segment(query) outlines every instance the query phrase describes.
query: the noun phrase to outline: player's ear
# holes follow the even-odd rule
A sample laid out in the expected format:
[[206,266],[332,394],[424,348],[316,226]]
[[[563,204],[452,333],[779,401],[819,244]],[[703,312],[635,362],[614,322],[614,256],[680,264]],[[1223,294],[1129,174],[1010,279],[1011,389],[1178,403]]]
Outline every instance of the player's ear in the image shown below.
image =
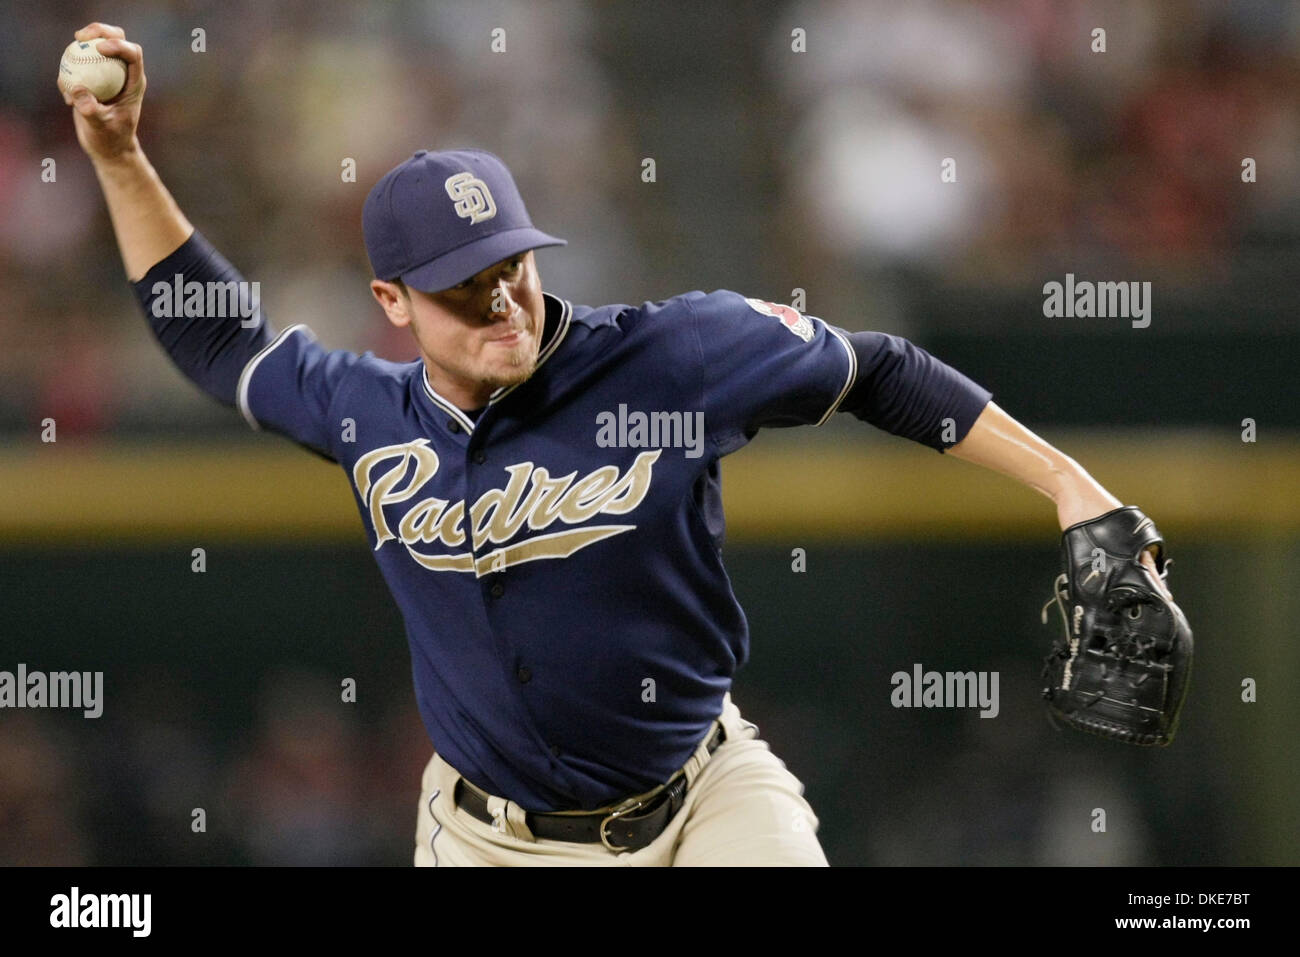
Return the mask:
[[376,279],[370,285],[372,293],[391,323],[399,328],[408,325],[411,320],[411,298],[404,284]]

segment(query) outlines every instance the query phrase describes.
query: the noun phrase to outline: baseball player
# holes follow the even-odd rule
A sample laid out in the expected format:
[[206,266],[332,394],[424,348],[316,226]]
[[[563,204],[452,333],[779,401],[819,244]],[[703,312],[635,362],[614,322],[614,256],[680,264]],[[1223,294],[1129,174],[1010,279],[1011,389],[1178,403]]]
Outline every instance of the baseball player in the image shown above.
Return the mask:
[[[128,276],[161,346],[198,386],[239,412],[252,428],[281,434],[345,469],[375,558],[405,620],[418,706],[433,746],[418,807],[416,865],[825,865],[816,818],[802,787],[729,698],[732,677],[749,655],[747,623],[723,568],[719,461],[767,427],[822,424],[838,412],[1012,476],[1053,499],[1063,529],[1121,507],[1081,467],[1000,411],[987,390],[904,339],[876,332],[849,332],[793,309],[729,291],[692,292],[654,303],[583,306],[543,290],[533,250],[564,243],[533,226],[511,175],[498,157],[478,150],[418,152],[378,180],[365,202],[362,231],[375,278],[369,287],[390,322],[414,335],[421,358],[402,364],[322,346],[304,324],[277,331],[260,311],[253,322],[213,315],[189,289],[242,281],[240,274],[191,226],[148,162],[135,136],[145,85],[142,52],[119,28],[92,23],[75,36],[112,38],[99,51],[128,62],[128,84],[116,100],[101,104],[82,89],[63,91],[104,192]],[[176,313],[177,288],[191,305]]]

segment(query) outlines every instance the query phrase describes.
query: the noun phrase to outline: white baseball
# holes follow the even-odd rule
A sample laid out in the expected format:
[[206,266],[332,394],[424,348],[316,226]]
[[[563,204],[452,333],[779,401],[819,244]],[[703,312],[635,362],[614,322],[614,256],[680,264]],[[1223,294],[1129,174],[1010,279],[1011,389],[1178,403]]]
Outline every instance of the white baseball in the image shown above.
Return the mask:
[[103,38],[95,38],[88,41],[74,41],[64,50],[59,67],[59,86],[66,93],[78,86],[85,86],[96,99],[103,102],[111,99],[119,94],[126,83],[126,63],[123,59],[101,55],[97,49]]

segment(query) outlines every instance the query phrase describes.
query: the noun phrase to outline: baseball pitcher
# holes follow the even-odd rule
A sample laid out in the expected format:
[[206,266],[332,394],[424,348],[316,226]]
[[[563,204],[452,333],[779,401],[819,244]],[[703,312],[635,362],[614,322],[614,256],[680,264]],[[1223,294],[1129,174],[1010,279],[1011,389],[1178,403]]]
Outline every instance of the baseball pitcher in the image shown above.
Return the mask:
[[1151,520],[1108,493],[1075,462],[998,409],[987,390],[905,339],[877,332],[850,332],[791,308],[729,291],[691,292],[658,302],[585,306],[544,290],[533,250],[564,242],[535,228],[503,161],[481,150],[419,151],[379,179],[365,201],[362,230],[374,277],[369,287],[389,322],[412,333],[421,358],[403,364],[322,346],[305,324],[276,330],[259,308],[250,319],[212,313],[204,290],[238,288],[244,278],[189,223],[142,152],[135,134],[146,85],[142,51],[117,28],[93,23],[75,35],[128,64],[125,88],[105,103],[82,87],[60,88],[104,193],[128,276],[160,345],[199,387],[240,413],[252,429],[274,431],[344,468],[375,559],[404,617],[418,706],[433,747],[417,809],[416,865],[825,865],[816,817],[794,777],[729,698],[733,676],[749,655],[748,626],[723,568],[720,461],[765,428],[818,425],[840,413],[1013,477],[1052,499],[1062,529],[1065,569],[1055,588],[1066,629],[1047,662],[1049,711],[1065,723],[1134,744],[1164,744],[1173,736],[1192,636],[1164,583],[1164,545]]

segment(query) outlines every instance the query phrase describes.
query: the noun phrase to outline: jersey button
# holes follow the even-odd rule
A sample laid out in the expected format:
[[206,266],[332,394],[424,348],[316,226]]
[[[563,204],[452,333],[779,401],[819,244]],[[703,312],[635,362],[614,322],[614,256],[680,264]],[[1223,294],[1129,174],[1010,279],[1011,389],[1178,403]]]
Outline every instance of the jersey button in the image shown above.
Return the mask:
[[517,671],[517,678],[522,683],[528,683],[531,678],[531,671],[525,666],[521,666]]
[[550,751],[553,757],[559,757],[560,753],[560,748],[556,745],[551,745]]
[[490,595],[494,598],[500,598],[504,593],[504,585],[499,581],[492,584],[489,590]]
[[473,460],[475,464],[483,465],[486,461],[486,454],[481,450],[477,450],[473,455]]
[[456,420],[448,420],[447,425],[448,430],[453,433],[457,433],[462,429]]

